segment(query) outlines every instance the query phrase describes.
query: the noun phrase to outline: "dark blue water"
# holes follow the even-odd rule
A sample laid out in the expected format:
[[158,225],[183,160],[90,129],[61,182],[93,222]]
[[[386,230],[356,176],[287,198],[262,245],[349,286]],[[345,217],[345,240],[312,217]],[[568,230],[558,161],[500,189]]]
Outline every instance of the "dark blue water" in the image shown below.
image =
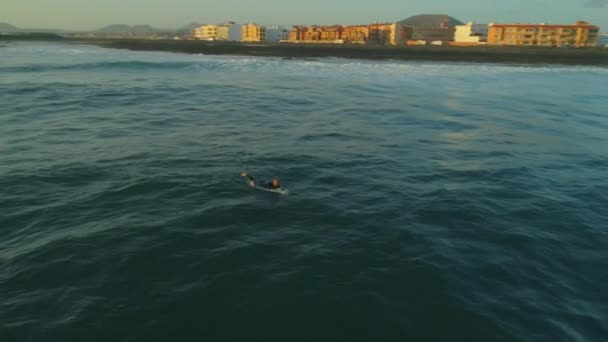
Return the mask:
[[[33,43],[7,43],[0,50],[0,342],[13,341],[606,341],[608,334],[608,68],[346,61],[341,59],[297,60],[194,56],[109,50],[89,46]],[[243,169],[260,178],[278,176],[291,193],[283,197],[250,189],[238,176]]]

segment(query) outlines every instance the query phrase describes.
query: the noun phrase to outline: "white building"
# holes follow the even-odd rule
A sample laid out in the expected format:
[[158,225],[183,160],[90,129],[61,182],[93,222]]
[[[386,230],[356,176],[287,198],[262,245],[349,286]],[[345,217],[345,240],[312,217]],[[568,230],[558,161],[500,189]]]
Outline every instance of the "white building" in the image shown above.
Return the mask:
[[485,44],[487,41],[488,29],[488,25],[484,24],[474,24],[473,22],[469,22],[465,25],[459,25],[455,26],[455,32],[454,41],[457,43]]
[[193,30],[191,35],[192,39],[200,40],[213,41],[240,41],[242,38],[241,25],[237,24],[233,22],[217,25],[203,25]]
[[266,29],[266,41],[271,42],[278,42],[288,40],[289,34],[289,29],[283,26],[275,25],[271,26],[267,26]]

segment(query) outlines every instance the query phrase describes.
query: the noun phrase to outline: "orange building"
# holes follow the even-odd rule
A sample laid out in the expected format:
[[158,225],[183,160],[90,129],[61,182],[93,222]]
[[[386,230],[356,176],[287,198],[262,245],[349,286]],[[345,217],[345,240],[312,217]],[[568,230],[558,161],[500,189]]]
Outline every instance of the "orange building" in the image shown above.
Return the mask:
[[289,33],[288,38],[288,42],[305,43],[344,43],[341,39],[343,30],[342,26],[335,25],[333,26],[294,26]]
[[363,44],[403,45],[411,34],[411,29],[397,23],[392,24],[379,24],[361,25],[343,26],[339,25],[327,26],[294,26],[289,33],[288,42],[299,43],[340,43]]
[[365,44],[368,40],[370,36],[370,30],[369,26],[365,25],[355,25],[351,26],[345,26],[343,29],[343,33],[341,39],[346,43]]
[[489,24],[488,29],[488,36],[487,45],[534,46],[561,47],[569,46],[576,47],[587,47],[598,46],[599,38],[599,28],[583,21],[578,21],[572,25],[523,24]]
[[241,27],[241,32],[242,36],[241,41],[246,42],[260,42],[266,40],[266,28],[255,24],[248,24]]

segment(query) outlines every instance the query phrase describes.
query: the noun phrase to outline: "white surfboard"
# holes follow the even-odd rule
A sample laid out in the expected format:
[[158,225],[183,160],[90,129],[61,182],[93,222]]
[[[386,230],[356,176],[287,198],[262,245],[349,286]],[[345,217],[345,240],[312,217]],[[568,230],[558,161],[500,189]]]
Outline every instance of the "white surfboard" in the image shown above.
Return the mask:
[[288,190],[283,188],[275,189],[271,189],[254,185],[255,186],[250,185],[253,183],[247,177],[246,179],[246,183],[251,187],[258,190],[273,193],[283,195],[288,195],[289,193],[289,191]]
[[274,193],[282,195],[288,195],[289,193],[290,192],[286,189],[278,188],[280,189],[270,189],[262,187],[255,186],[254,188],[262,191]]

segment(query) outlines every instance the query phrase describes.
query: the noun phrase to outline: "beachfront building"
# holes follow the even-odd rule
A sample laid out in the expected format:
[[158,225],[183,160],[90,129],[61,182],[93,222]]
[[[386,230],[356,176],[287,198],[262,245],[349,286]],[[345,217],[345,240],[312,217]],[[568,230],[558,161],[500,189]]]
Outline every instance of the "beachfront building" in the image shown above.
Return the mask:
[[217,25],[203,25],[199,27],[193,29],[191,34],[191,38],[196,40],[217,41],[240,41],[242,36],[241,26],[233,22],[228,22],[228,23]]
[[473,22],[469,22],[464,25],[459,25],[455,26],[454,44],[451,45],[468,46],[475,46],[485,44],[487,43],[488,28],[488,24],[474,24]]
[[272,26],[267,26],[266,29],[266,41],[271,42],[277,42],[284,41],[288,40],[288,38],[290,30],[282,26],[276,25]]
[[244,42],[257,42],[266,41],[266,28],[262,26],[251,23],[241,27],[242,36],[241,40]]
[[412,32],[411,28],[398,23],[386,23],[384,24],[376,23],[369,26],[370,31],[368,41],[381,45],[404,45],[407,40],[411,37]]
[[288,38],[286,42],[299,43],[333,43],[340,44],[344,43],[355,44],[399,45],[404,43],[408,37],[409,29],[397,23],[385,24],[376,23],[368,25],[359,25],[343,26],[339,25],[325,26],[294,26],[288,34]]
[[332,26],[293,26],[289,33],[287,42],[296,43],[336,43],[340,44],[345,42],[341,39],[342,35],[343,27],[338,25]]
[[217,25],[203,25],[201,26],[193,29],[191,34],[191,38],[197,40],[204,40],[209,41],[216,40],[217,36]]
[[371,31],[369,25],[353,25],[341,27],[341,33],[340,39],[346,43],[355,44],[365,44],[368,40],[370,36]]
[[523,24],[489,24],[488,31],[488,45],[530,46],[565,47],[569,46],[574,47],[589,47],[598,46],[599,38],[599,28],[584,21],[578,21],[572,25]]

